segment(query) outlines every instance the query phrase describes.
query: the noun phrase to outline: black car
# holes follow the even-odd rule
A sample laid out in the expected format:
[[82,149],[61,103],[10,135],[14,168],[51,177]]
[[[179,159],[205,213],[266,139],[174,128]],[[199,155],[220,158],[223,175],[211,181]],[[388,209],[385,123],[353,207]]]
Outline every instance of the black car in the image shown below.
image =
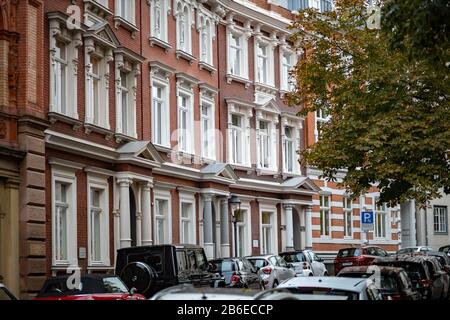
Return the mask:
[[441,273],[434,273],[434,270],[430,269],[430,265],[425,257],[421,255],[409,255],[406,254],[402,255],[398,255],[387,258],[378,258],[373,261],[373,265],[397,267],[405,270],[409,277],[415,289],[421,294],[424,299],[430,299],[434,300],[441,299],[445,291]]
[[211,266],[208,262],[203,248],[195,245],[156,245],[152,246],[144,246],[119,249],[117,252],[117,259],[115,271],[122,279],[129,288],[136,288],[139,293],[145,295],[148,299],[157,292],[163,289],[180,284],[190,283],[197,287],[216,287],[225,286],[221,276],[217,273],[213,272]]
[[421,299],[421,295],[414,288],[406,272],[401,268],[382,266],[378,266],[377,270],[374,266],[357,266],[355,267],[347,267],[341,270],[337,276],[338,277],[363,278],[368,278],[373,277],[375,284],[379,286],[379,290],[385,300],[417,300]]
[[262,281],[258,275],[257,270],[247,259],[243,258],[224,258],[210,261],[212,265],[214,270],[218,272],[224,279],[226,287],[235,288],[242,288],[261,289],[263,288]]
[[450,257],[450,245],[446,245],[448,246],[444,246],[440,248],[439,247],[439,252],[442,252],[446,254]]

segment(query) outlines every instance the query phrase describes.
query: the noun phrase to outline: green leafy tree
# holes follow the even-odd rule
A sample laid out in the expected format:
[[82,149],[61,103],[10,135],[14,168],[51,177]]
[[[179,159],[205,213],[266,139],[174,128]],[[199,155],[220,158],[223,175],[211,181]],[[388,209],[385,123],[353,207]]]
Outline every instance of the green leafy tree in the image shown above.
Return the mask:
[[407,50],[392,46],[392,38],[383,30],[366,28],[369,17],[364,0],[337,0],[335,10],[322,14],[311,8],[300,12],[293,25],[294,34],[292,39],[304,53],[293,72],[298,89],[287,98],[291,104],[303,104],[303,115],[321,109],[331,116],[330,120],[321,127],[320,140],[302,152],[307,164],[322,170],[325,178],[333,180],[338,170],[348,170],[342,185],[356,196],[366,191],[374,184],[380,189],[380,202],[387,202],[394,205],[413,198],[422,203],[439,196],[440,188],[450,193],[450,130],[449,79],[447,73],[435,71],[429,62],[421,59],[411,60]]

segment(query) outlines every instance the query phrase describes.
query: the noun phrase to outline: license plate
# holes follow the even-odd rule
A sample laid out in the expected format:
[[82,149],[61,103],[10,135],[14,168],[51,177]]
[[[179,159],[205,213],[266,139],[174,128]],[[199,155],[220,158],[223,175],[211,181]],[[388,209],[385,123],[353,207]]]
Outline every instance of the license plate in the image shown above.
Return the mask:
[[354,264],[351,262],[346,262],[341,264],[343,265],[341,266],[350,266]]

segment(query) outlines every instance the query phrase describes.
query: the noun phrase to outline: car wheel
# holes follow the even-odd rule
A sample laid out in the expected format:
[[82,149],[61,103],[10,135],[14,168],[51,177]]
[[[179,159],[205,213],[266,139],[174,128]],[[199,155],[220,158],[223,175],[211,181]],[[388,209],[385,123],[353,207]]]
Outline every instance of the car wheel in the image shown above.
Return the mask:
[[273,289],[278,287],[278,281],[276,280],[274,280],[272,287]]
[[150,266],[144,263],[140,262],[131,262],[124,267],[120,275],[121,280],[122,279],[129,289],[136,288],[138,293],[144,294],[152,287],[154,280],[157,276],[156,270]]
[[315,274],[311,273],[310,272],[309,277],[313,277],[314,275]]
[[325,271],[323,276],[326,277],[328,276],[328,272]]

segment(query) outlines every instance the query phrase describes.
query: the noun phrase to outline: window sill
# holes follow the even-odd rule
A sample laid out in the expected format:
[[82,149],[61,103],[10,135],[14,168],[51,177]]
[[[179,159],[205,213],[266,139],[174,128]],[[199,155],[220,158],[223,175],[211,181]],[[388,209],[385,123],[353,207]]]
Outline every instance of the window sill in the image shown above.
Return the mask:
[[[185,151],[177,151],[176,154],[176,158],[179,163],[180,161],[180,164],[194,164],[195,159],[195,155],[192,153]],[[185,162],[186,161],[188,162]]]
[[301,175],[301,173],[289,172],[282,172],[282,175],[283,179],[291,178],[296,177],[302,176]]
[[268,176],[270,175],[274,177],[275,179],[278,178],[279,174],[278,171],[268,168],[257,168],[256,171],[258,176],[262,176],[264,175]]
[[201,163],[203,164],[207,164],[207,165],[216,163],[216,160],[212,158],[210,158],[202,157],[201,159]]
[[122,17],[120,16],[115,16],[114,19],[114,24],[116,29],[119,29],[120,25],[121,26],[127,30],[130,31],[132,40],[133,39],[135,39],[138,31],[139,31],[138,27],[134,24],[128,21]]
[[69,124],[71,125],[73,130],[78,130],[82,125],[82,121],[79,120],[75,118],[59,113],[53,112],[49,112],[48,115],[50,123],[53,124],[57,122],[58,121]]
[[200,60],[199,65],[200,70],[204,70],[209,71],[213,76],[216,73],[217,69],[213,66],[210,64],[206,62],[201,61]]
[[434,235],[441,236],[445,236],[449,234],[448,232],[434,232]]
[[231,165],[233,169],[242,171],[246,171],[248,175],[249,175],[254,172],[254,168],[252,167],[241,164],[229,164]]
[[194,61],[198,60],[197,59],[189,53],[179,49],[177,50],[176,51],[176,55],[177,59],[179,59],[181,58],[189,62],[190,65],[192,65]]
[[172,47],[169,43],[159,38],[155,37],[150,37],[149,40],[150,46],[152,47],[156,46],[155,45],[164,49],[167,54],[169,51]]
[[114,136],[116,140],[116,143],[127,142],[134,141],[138,140],[136,138],[122,133],[115,133]]
[[93,271],[111,271],[115,269],[114,267],[107,265],[90,265],[87,267],[88,273],[91,273]]
[[276,95],[278,93],[278,89],[273,86],[272,85],[263,83],[255,82],[255,90],[261,92],[272,95]]
[[229,84],[233,83],[231,82],[233,81],[237,82],[242,83],[244,84],[246,89],[247,89],[250,87],[251,81],[248,79],[232,74],[228,74],[226,75],[227,83]]
[[106,20],[110,17],[113,16],[113,12],[103,5],[93,0],[84,0],[85,6],[86,11],[87,11],[91,12],[100,17]]
[[85,123],[84,125],[86,134],[90,134],[92,132],[96,132],[104,135],[106,140],[111,140],[113,136],[114,135],[112,131],[106,128],[95,125],[96,124]]

